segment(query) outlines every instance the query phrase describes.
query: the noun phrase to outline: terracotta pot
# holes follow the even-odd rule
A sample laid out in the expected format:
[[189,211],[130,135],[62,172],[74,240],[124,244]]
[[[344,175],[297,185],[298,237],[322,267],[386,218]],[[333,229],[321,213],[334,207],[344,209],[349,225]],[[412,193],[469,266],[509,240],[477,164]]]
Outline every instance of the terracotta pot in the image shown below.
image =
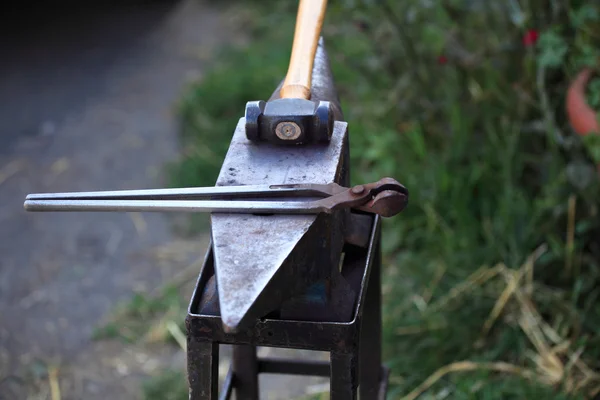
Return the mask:
[[581,71],[571,83],[568,90],[566,101],[566,111],[571,125],[576,133],[583,136],[592,133],[596,133],[600,134],[600,126],[596,111],[589,106],[586,99],[586,88],[589,81],[594,74],[594,70],[590,68],[586,68]]

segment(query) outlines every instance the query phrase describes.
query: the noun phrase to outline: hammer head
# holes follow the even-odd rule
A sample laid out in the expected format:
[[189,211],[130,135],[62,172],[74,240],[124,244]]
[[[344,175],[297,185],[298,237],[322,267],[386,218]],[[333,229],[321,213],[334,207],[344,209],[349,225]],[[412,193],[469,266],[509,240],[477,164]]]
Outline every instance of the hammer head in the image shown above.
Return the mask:
[[327,101],[314,102],[310,100],[294,98],[284,98],[267,102],[261,101],[248,102],[246,106],[245,119],[245,128],[247,138],[252,141],[267,141],[279,144],[290,144],[294,145],[307,143],[326,142],[330,141],[333,128],[333,114],[331,104]]

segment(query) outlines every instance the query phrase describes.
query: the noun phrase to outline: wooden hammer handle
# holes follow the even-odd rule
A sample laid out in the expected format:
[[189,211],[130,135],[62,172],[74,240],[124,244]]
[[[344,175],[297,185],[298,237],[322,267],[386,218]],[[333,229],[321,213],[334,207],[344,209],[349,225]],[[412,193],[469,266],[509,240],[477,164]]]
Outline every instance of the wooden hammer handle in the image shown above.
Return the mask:
[[327,0],[300,0],[296,23],[290,62],[287,74],[283,85],[280,91],[281,98],[295,98],[310,99],[311,95],[311,84],[313,64],[327,5]]

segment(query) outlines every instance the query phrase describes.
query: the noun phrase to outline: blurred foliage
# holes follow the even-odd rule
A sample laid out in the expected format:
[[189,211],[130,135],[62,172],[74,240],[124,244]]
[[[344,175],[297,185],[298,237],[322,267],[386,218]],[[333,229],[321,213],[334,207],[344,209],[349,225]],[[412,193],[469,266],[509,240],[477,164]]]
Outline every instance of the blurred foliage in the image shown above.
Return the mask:
[[[406,212],[384,224],[385,275],[384,298],[385,358],[392,369],[390,398],[455,399],[589,398],[600,392],[600,219],[598,215],[598,176],[595,163],[600,161],[598,137],[581,139],[572,133],[563,110],[567,84],[582,66],[598,66],[600,58],[599,4],[587,1],[529,0],[490,1],[482,0],[425,0],[417,1],[349,0],[330,3],[324,33],[338,88],[351,133],[352,179],[355,183],[393,176],[406,185],[412,198]],[[185,146],[181,161],[171,168],[174,185],[213,185],[233,131],[247,101],[268,98],[286,72],[297,4],[293,2],[257,1],[239,4],[231,10],[231,22],[248,28],[249,44],[224,50],[211,70],[187,91],[180,106]],[[594,105],[599,92],[595,82],[589,97]]]
[[177,342],[167,328],[167,324],[174,322],[179,328],[179,330],[185,332],[185,326],[184,321],[186,313],[187,300],[181,294],[179,288],[171,285],[165,285],[158,294],[154,295],[146,293],[137,293],[129,300],[118,305],[107,322],[96,328],[93,334],[93,340],[114,339],[119,339],[129,343],[134,343],[142,340],[147,342],[162,341],[170,342],[176,346]]
[[143,398],[146,400],[185,400],[189,398],[189,395],[187,387],[187,379],[184,372],[176,370],[164,370],[159,375],[147,380],[143,386]]

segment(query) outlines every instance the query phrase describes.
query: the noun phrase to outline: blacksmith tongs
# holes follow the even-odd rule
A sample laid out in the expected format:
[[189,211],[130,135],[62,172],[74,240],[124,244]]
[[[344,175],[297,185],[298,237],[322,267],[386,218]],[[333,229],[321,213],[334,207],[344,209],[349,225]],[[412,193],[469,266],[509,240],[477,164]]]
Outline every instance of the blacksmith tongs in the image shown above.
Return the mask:
[[294,184],[200,187],[169,189],[136,190],[32,194],[26,197],[24,208],[28,211],[110,211],[133,212],[200,212],[223,213],[272,214],[307,214],[330,213],[336,209],[350,208],[387,217],[395,216],[407,206],[408,192],[405,187],[392,178],[383,178],[377,182],[346,188],[335,183],[325,184]]

